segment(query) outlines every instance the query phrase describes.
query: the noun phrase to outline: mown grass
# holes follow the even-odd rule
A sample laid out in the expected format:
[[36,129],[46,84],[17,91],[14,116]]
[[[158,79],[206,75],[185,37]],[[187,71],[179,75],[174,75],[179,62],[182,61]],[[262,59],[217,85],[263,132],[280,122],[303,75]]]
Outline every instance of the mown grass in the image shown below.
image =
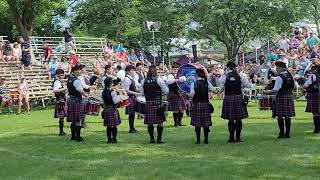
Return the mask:
[[[99,116],[86,116],[89,128],[82,131],[86,142],[80,143],[70,141],[70,135],[63,137],[58,136],[57,120],[52,117],[52,109],[35,111],[30,115],[25,114],[17,115],[0,115],[0,179],[144,179],[286,179],[320,179],[320,135],[312,134],[312,123],[311,114],[305,113],[305,102],[296,103],[297,117],[293,119],[291,139],[276,140],[278,131],[276,121],[271,118],[271,111],[259,111],[255,103],[251,103],[249,107],[250,118],[244,121],[243,139],[245,142],[237,144],[227,144],[227,126],[225,121],[220,118],[221,108],[221,101],[214,102],[216,112],[213,115],[214,125],[211,129],[208,145],[196,145],[193,128],[188,117],[184,117],[183,122],[188,125],[181,128],[174,128],[171,113],[165,127],[164,132],[165,145],[150,145],[146,128],[142,120],[136,120],[136,127],[139,133],[135,134],[128,134],[128,120],[121,108],[122,123],[119,127],[118,144],[105,144],[105,130]],[[65,131],[70,134],[68,127]]]

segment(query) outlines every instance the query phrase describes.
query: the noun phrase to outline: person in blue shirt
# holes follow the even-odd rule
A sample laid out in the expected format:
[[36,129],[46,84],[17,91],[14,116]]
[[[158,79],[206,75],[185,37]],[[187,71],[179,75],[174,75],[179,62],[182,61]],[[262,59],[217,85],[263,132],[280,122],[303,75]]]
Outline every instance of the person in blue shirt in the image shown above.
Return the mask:
[[21,46],[22,54],[22,60],[21,58],[22,64],[21,68],[23,71],[25,67],[29,67],[27,68],[31,69],[30,63],[31,65],[31,59],[30,50],[31,48],[29,43],[25,41],[23,37],[21,36],[20,36],[17,38]]

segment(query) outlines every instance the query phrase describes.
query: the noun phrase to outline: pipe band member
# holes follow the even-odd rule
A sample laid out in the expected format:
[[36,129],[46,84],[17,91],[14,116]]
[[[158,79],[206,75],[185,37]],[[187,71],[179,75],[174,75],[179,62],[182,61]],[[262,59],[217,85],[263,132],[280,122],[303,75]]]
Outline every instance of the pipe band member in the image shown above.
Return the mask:
[[179,67],[177,64],[173,64],[171,68],[171,73],[169,74],[166,82],[169,88],[168,101],[169,104],[168,109],[169,111],[173,111],[174,127],[182,126],[182,123],[183,113],[186,109],[185,99],[179,92],[178,82],[182,80],[176,77]]
[[167,86],[164,81],[159,77],[157,75],[157,71],[156,67],[152,65],[149,68],[146,79],[141,81],[141,86],[140,91],[142,95],[145,95],[146,100],[145,111],[144,124],[148,124],[148,130],[150,138],[150,143],[154,143],[156,142],[154,138],[154,125],[157,124],[157,132],[158,134],[157,139],[157,143],[161,144],[165,143],[162,140],[163,127],[163,123],[165,120],[165,112],[163,108],[162,96],[168,94],[169,90]]
[[319,64],[316,68],[316,70],[312,72],[312,73],[308,78],[302,87],[306,89],[307,93],[306,97],[307,101],[307,106],[305,112],[309,112],[313,113],[314,130],[313,133],[318,134],[316,133],[320,133],[320,66]]
[[59,68],[56,72],[57,75],[53,82],[53,92],[55,95],[56,101],[55,105],[54,118],[59,118],[59,136],[64,136],[65,134],[64,129],[63,131],[64,125],[64,118],[67,117],[66,106],[66,94],[67,88],[62,84],[61,80],[65,78],[64,70],[60,69]]
[[137,101],[136,97],[140,95],[139,91],[138,90],[137,83],[134,79],[135,68],[131,65],[128,65],[125,69],[126,73],[127,73],[123,81],[123,86],[129,96],[129,103],[131,103],[127,106],[126,107],[125,113],[129,115],[129,133],[135,133],[137,132],[135,128],[134,127],[135,111],[136,99]]
[[[251,86],[246,76],[242,73],[238,73],[237,66],[234,62],[230,61],[227,64],[227,69],[225,74],[221,76],[220,87],[220,91],[225,93],[225,98],[224,96],[221,118],[228,120],[229,139],[228,142],[231,143],[238,142],[242,142],[241,137],[242,124],[242,120],[248,117],[247,107],[243,98],[242,87],[250,88]],[[236,141],[234,136],[236,133]]]
[[276,78],[274,88],[271,90],[264,90],[263,92],[268,95],[272,94],[276,94],[276,106],[274,111],[274,115],[277,116],[278,120],[278,125],[280,130],[278,138],[290,138],[290,134],[291,118],[295,116],[294,101],[294,97],[292,92],[295,84],[292,75],[288,72],[287,67],[285,63],[281,61],[277,61],[276,64],[276,70],[279,74]]
[[71,124],[71,140],[79,141],[83,141],[83,139],[81,136],[81,129],[83,125],[83,123],[85,119],[85,108],[83,103],[82,102],[82,96],[86,97],[88,96],[85,92],[81,82],[79,78],[81,75],[81,71],[83,67],[82,65],[77,65],[72,68],[72,75],[68,78],[67,85],[68,90],[69,94],[69,99],[67,104],[68,108],[67,113],[67,121],[72,123]]
[[113,78],[109,77],[107,77],[104,81],[105,87],[104,91],[102,93],[102,101],[104,105],[103,117],[104,121],[104,126],[106,127],[107,139],[107,143],[117,143],[117,127],[121,122],[120,116],[119,112],[117,108],[120,106],[117,104],[123,100],[122,96],[118,95],[116,91],[111,87],[116,86],[117,86],[119,82],[118,80],[113,80]]
[[193,83],[191,84],[190,89],[190,95],[189,95],[192,99],[192,109],[193,107],[191,114],[191,125],[195,127],[196,139],[196,143],[200,145],[200,140],[201,128],[202,126],[204,133],[204,143],[208,145],[208,133],[210,132],[209,127],[213,125],[212,124],[210,109],[209,102],[210,104],[209,97],[209,92],[212,92],[214,89],[212,84],[208,81],[204,71],[203,69],[198,69],[197,68],[196,73],[198,76],[197,80]]

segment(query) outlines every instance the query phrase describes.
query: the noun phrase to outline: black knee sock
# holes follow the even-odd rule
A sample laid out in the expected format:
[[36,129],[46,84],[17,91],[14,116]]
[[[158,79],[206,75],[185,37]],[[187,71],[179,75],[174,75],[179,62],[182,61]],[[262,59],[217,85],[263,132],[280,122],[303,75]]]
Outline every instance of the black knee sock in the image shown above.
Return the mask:
[[181,126],[182,126],[182,122],[183,114],[184,113],[180,112],[178,114],[178,125]]
[[242,125],[242,121],[240,120],[236,120],[235,126],[236,124],[235,128],[236,126],[236,141],[242,140],[241,139],[241,135]]
[[117,143],[117,127],[113,127],[112,130],[112,141],[113,143]]
[[285,133],[286,137],[290,137],[290,133],[291,123],[291,118],[290,117],[286,117],[285,120],[285,124],[286,132]]
[[63,119],[61,120],[60,118],[59,123],[59,131],[60,135],[64,133],[63,129],[64,125]]
[[315,116],[313,117],[314,125],[314,133],[319,133],[320,120],[320,116]]
[[204,141],[206,145],[208,143],[208,141],[209,127],[203,127],[204,132],[204,136],[205,140]]
[[160,142],[162,141],[162,139],[163,127],[159,125],[157,127],[157,134],[158,132],[157,141]]
[[75,126],[75,137],[77,141],[82,141],[81,132],[81,128],[83,127],[79,126]]
[[196,139],[196,143],[199,144],[200,144],[200,137],[201,131],[201,127],[195,127]]
[[75,128],[75,124],[71,124],[70,128],[71,130],[71,139],[74,140],[75,140],[76,136],[75,133],[76,135]]
[[284,119],[282,117],[278,117],[277,121],[278,119],[279,132],[280,130],[279,134],[279,137],[283,137],[284,135]]
[[135,130],[134,125],[134,116],[136,115],[133,114],[131,115],[129,115],[129,127],[130,131],[134,131]]
[[107,126],[106,132],[107,134],[107,142],[110,143],[112,142],[112,131],[110,126]]
[[229,141],[234,141],[235,140],[234,137],[235,125],[234,120],[229,120],[228,124],[229,136]]
[[173,114],[174,124],[175,128],[178,124],[178,113],[174,112]]
[[148,130],[151,142],[152,141],[154,141],[154,127],[152,126],[148,126]]

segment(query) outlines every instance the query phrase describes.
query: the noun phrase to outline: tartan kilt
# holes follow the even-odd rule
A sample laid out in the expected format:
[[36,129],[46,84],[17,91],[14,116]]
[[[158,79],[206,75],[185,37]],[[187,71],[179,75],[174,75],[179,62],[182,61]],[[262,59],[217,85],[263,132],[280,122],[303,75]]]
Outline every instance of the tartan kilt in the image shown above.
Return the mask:
[[121,123],[120,118],[119,112],[117,108],[117,106],[111,105],[106,105],[104,109],[104,126],[111,126],[113,127],[119,125]]
[[212,126],[211,114],[210,111],[209,107],[208,102],[193,102],[192,105],[191,120],[191,124],[192,126],[201,127],[205,127]]
[[244,119],[248,117],[248,114],[247,107],[243,105],[242,100],[242,95],[225,95],[223,103],[221,118],[229,120],[240,120]]
[[54,118],[59,118],[61,119],[67,117],[67,107],[65,102],[56,102],[55,105]]
[[162,102],[160,99],[158,100],[146,100],[145,109],[144,120],[144,124],[152,125],[153,124],[157,124],[161,123],[165,121],[165,115],[162,116],[157,114],[157,110],[159,106]]
[[126,106],[125,110],[125,114],[131,115],[135,113],[136,98],[135,96],[129,96],[129,99],[128,100],[130,104],[127,106]]
[[284,93],[277,95],[276,100],[276,105],[274,110],[273,115],[279,117],[293,117],[295,116],[294,99],[292,92],[288,93]]
[[186,105],[184,97],[179,95],[180,94],[176,94],[170,93],[168,96],[168,101],[169,105],[168,107],[168,111],[179,111],[181,112],[185,110],[186,109]]
[[67,121],[72,123],[76,125],[77,126],[82,126],[84,122],[85,118],[84,105],[82,102],[82,100],[76,97],[72,96],[71,95],[67,104],[68,108],[67,113]]
[[306,98],[307,100],[307,104],[305,112],[320,113],[320,92],[310,92],[312,93],[307,93]]

